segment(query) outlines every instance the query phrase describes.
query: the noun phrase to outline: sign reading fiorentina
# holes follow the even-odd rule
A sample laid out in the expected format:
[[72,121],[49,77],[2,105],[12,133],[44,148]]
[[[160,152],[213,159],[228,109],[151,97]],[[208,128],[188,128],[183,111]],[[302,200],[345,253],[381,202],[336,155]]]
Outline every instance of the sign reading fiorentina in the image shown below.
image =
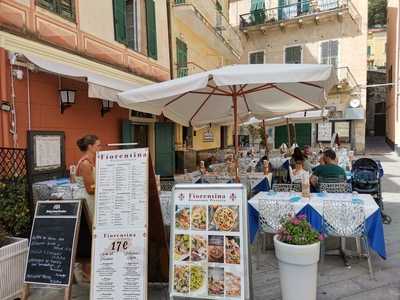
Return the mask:
[[131,149],[129,150],[105,151],[97,153],[96,170],[96,204],[93,240],[92,269],[92,280],[91,299],[101,300],[110,299],[129,299],[138,300],[147,299],[147,270],[148,192],[148,175],[149,161],[148,149]]
[[206,184],[202,185],[176,185],[173,194],[173,220],[171,224],[171,249],[170,297],[183,297],[203,299],[249,299],[249,288],[248,249],[246,200],[244,187],[239,184]]

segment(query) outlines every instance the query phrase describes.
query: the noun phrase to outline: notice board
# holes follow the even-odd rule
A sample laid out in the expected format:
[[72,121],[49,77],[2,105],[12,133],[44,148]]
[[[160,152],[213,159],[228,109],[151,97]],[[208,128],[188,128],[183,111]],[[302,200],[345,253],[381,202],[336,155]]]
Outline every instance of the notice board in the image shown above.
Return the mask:
[[171,261],[170,272],[170,298],[183,297],[203,299],[249,299],[250,295],[248,238],[247,229],[247,204],[245,188],[240,184],[184,184],[176,186],[173,192],[173,219],[171,227],[171,238],[170,257]]
[[36,207],[31,234],[25,277],[25,283],[32,284],[40,284],[60,286],[66,287],[70,286],[72,269],[73,265],[76,246],[76,242],[79,229],[79,223],[81,212],[81,201],[64,201],[38,201]]
[[92,272],[91,299],[147,299],[147,274],[148,212],[149,157],[148,148],[134,149],[107,151],[98,152],[96,159],[96,176],[95,215],[92,254]]

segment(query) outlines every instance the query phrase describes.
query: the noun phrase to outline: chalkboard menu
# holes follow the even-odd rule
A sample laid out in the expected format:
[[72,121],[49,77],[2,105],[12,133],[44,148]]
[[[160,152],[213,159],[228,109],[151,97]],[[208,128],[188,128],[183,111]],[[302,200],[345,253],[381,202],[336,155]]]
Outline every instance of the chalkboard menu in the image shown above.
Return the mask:
[[36,207],[33,225],[31,234],[28,257],[25,276],[25,283],[34,284],[40,284],[64,286],[70,286],[72,268],[76,246],[76,239],[79,228],[79,223],[81,211],[81,201],[38,201]]

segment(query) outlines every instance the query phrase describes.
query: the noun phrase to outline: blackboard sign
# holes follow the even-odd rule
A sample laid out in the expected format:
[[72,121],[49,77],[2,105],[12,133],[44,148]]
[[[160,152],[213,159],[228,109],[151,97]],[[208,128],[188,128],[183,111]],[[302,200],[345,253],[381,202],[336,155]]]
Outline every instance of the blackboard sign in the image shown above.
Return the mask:
[[81,215],[81,201],[38,201],[36,207],[33,225],[31,234],[28,257],[25,275],[25,283],[34,284],[40,284],[66,286],[70,286],[71,273],[73,265],[76,246],[76,237],[78,236],[80,215]]

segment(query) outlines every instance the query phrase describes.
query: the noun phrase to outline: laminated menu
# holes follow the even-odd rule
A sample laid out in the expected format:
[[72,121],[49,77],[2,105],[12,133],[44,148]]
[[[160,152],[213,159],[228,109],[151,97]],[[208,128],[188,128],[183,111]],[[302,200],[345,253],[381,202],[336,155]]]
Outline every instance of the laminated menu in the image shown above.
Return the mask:
[[245,195],[243,185],[187,185],[183,184],[176,186],[173,192],[173,211],[171,226],[171,255],[170,296],[206,299],[248,299],[248,256],[246,227],[247,221],[244,205]]

